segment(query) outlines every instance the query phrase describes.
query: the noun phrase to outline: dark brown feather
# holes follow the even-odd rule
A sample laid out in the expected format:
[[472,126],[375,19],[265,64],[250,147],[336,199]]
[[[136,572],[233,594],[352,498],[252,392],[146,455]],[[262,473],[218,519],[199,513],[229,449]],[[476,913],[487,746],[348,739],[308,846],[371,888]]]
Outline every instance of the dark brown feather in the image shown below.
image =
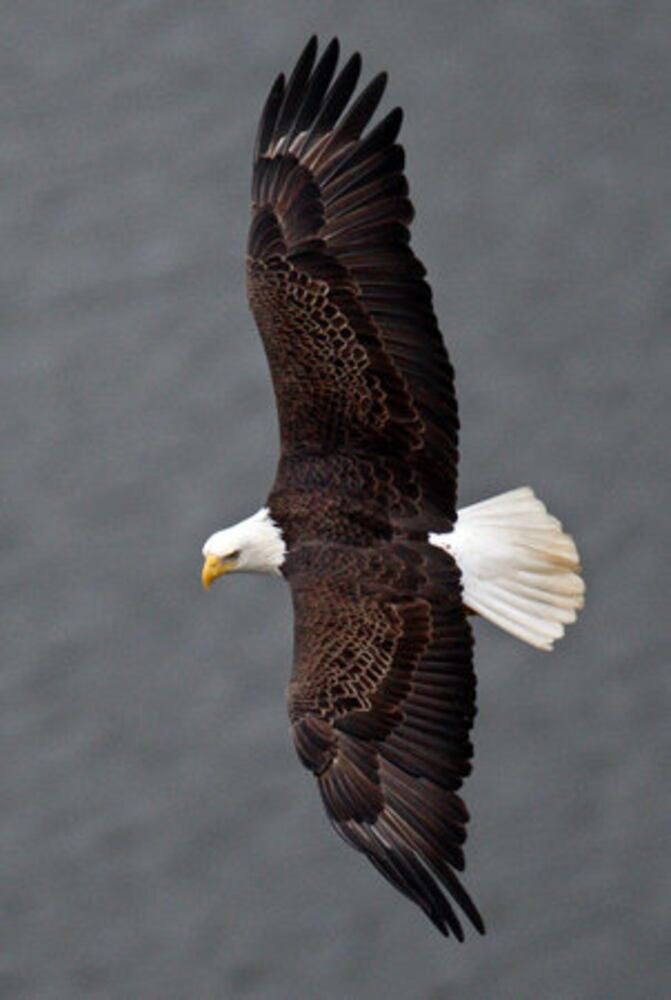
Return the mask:
[[284,572],[291,586],[295,613],[295,666],[289,690],[289,709],[297,749],[302,762],[315,773],[329,818],[342,837],[363,854],[402,892],[422,907],[441,932],[464,937],[453,903],[457,904],[480,932],[484,929],[479,913],[454,872],[463,870],[468,812],[457,793],[470,768],[472,747],[469,736],[475,713],[475,678],[472,670],[472,636],[462,608],[459,571],[450,557],[426,543],[390,543],[374,547],[304,544],[289,555]]
[[[387,75],[378,74],[349,106],[360,72],[360,57],[355,54],[336,76],[338,46],[334,40],[318,61],[316,40],[311,39],[287,82],[276,81],[264,109],[258,132],[252,186],[254,215],[249,240],[248,287],[250,303],[266,347],[274,383],[280,424],[282,459],[303,459],[344,452],[362,460],[369,453],[381,456],[391,485],[388,508],[377,513],[395,531],[448,530],[455,518],[458,417],[451,369],[434,314],[430,288],[423,278],[424,270],[407,245],[413,211],[403,170],[405,153],[396,142],[403,115],[396,108],[366,132],[384,91]],[[282,460],[270,505],[281,504],[279,494],[296,490],[310,473]],[[411,467],[414,487],[400,508],[394,501]],[[322,537],[324,519],[303,521],[303,536]]]
[[289,691],[289,712],[298,756],[315,775],[328,815],[338,833],[369,860],[396,888],[421,907],[442,933],[464,938],[457,907],[483,932],[481,916],[454,873],[463,869],[468,812],[458,793],[471,765],[470,733],[476,709],[471,634],[462,605],[459,571],[451,557],[427,543],[427,531],[448,531],[456,519],[458,417],[452,369],[439,331],[424,268],[408,246],[413,213],[404,172],[405,154],[397,141],[403,113],[395,108],[369,129],[385,89],[386,74],[378,74],[352,101],[362,65],[356,53],[337,74],[338,44],[334,40],[319,58],[314,37],[307,45],[287,83],[279,76],[266,102],[257,134],[252,185],[253,215],[248,244],[248,296],[268,357],[276,396],[281,440],[280,463],[268,506],[289,550],[282,570],[291,585],[295,614],[295,664]]

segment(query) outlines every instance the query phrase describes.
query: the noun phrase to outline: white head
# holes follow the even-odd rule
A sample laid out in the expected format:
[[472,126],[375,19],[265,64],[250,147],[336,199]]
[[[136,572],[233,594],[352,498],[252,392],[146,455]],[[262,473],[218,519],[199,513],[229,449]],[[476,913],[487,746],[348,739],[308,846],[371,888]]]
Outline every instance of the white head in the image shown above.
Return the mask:
[[202,552],[205,560],[202,571],[202,581],[205,588],[209,589],[213,581],[226,573],[238,571],[267,573],[278,575],[285,556],[286,549],[280,529],[273,521],[267,508],[263,508],[254,515],[229,528],[216,532],[208,538],[203,547]]

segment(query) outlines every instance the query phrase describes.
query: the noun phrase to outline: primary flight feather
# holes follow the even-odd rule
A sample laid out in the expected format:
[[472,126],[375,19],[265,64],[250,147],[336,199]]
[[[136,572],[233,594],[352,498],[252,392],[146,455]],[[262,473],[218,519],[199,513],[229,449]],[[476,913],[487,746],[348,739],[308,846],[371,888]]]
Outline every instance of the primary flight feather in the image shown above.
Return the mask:
[[287,80],[277,78],[263,109],[255,144],[247,270],[248,299],[266,349],[277,402],[281,447],[277,475],[266,505],[255,516],[211,536],[204,545],[203,585],[233,570],[281,574],[290,585],[295,615],[294,667],[288,691],[289,715],[298,756],[315,775],[326,811],[338,834],[368,858],[395,887],[420,906],[442,932],[463,939],[459,910],[482,932],[483,919],[455,873],[462,870],[468,813],[458,791],[471,766],[475,691],[472,632],[466,615],[476,612],[533,645],[549,650],[582,605],[584,591],[575,545],[526,486],[457,512],[458,418],[452,368],[439,330],[424,269],[409,247],[409,226],[413,215],[398,137],[403,114],[397,108],[370,127],[387,82],[381,73],[355,96],[362,65],[357,53],[337,72],[339,49],[335,39],[320,56],[313,37]]

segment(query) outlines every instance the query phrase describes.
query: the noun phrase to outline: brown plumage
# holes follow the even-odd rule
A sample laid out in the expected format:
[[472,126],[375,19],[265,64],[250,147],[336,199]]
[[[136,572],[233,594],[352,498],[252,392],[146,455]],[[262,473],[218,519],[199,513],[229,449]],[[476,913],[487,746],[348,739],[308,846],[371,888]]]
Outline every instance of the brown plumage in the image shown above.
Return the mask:
[[470,766],[475,697],[471,633],[462,604],[459,568],[449,554],[427,543],[427,532],[449,531],[455,522],[458,418],[452,371],[437,324],[423,268],[408,246],[408,228],[413,212],[403,171],[404,153],[397,140],[402,115],[397,108],[369,129],[387,80],[380,74],[353,100],[362,61],[355,54],[336,75],[339,47],[334,40],[317,60],[317,40],[311,39],[287,83],[279,76],[269,95],[258,130],[252,185],[253,215],[248,248],[248,294],[270,363],[279,417],[282,456],[268,505],[289,552],[281,570],[291,586],[295,612],[295,664],[289,692],[289,709],[298,756],[315,774],[328,815],[337,831],[426,913],[443,933],[464,936],[454,906],[455,902],[481,932],[482,919],[454,873],[462,869],[467,811],[457,792]]
[[329,818],[346,841],[365,854],[400,891],[420,905],[440,930],[462,937],[461,927],[450,900],[457,902],[479,930],[483,930],[482,919],[453,872],[464,868],[463,849],[468,813],[457,792],[469,771],[472,748],[469,735],[475,713],[475,680],[472,667],[472,635],[462,607],[458,568],[447,556],[424,542],[391,542],[376,546],[306,544],[297,547],[287,560],[285,572],[291,586],[295,617],[295,666],[289,690],[289,709],[297,749],[302,762],[315,773]]
[[[403,171],[404,153],[396,141],[403,114],[396,108],[365,133],[382,95],[387,77],[381,73],[350,103],[360,72],[360,57],[354,54],[333,81],[338,55],[337,41],[330,44],[315,67],[317,41],[310,40],[287,85],[281,75],[271,90],[259,126],[252,182],[253,217],[248,244],[248,296],[267,351],[278,405],[282,451],[277,483],[278,493],[305,488],[305,460],[338,454],[348,459],[348,494],[356,500],[358,462],[365,464],[362,492],[368,508],[371,461],[376,464],[375,479],[388,484],[379,501],[380,531],[449,530],[455,519],[458,420],[452,370],[438,327],[424,269],[410,249],[408,228],[413,212]],[[305,539],[312,529],[311,519],[300,518],[300,538]],[[322,523],[313,529],[322,538]]]
[[328,815],[338,833],[373,863],[395,887],[419,905],[442,932],[463,938],[459,910],[482,932],[483,920],[455,874],[463,869],[467,812],[458,792],[471,767],[475,690],[468,608],[538,649],[550,650],[583,605],[584,589],[576,545],[529,487],[520,487],[456,511],[458,420],[452,370],[436,321],[425,271],[408,246],[412,211],[398,136],[402,115],[397,108],[371,126],[387,80],[380,73],[355,96],[362,62],[355,54],[337,74],[338,46],[334,40],[317,60],[317,41],[311,38],[290,78],[277,78],[262,113],[255,147],[247,270],[249,300],[266,349],[277,401],[281,450],[276,479],[266,506],[244,521],[210,535],[203,547],[203,585],[235,570],[283,575],[291,588],[295,614],[295,663],[289,691],[289,712],[298,756],[314,774]]

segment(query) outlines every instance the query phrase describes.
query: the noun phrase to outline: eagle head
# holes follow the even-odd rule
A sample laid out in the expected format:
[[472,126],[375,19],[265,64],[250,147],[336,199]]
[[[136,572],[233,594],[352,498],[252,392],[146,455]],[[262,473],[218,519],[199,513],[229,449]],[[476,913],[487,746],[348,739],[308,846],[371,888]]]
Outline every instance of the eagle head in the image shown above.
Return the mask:
[[279,528],[272,519],[267,508],[263,508],[257,513],[233,526],[216,532],[208,538],[203,547],[202,552],[204,559],[201,575],[203,586],[207,590],[216,579],[230,572],[241,571],[266,573],[278,575],[285,556],[286,548]]

